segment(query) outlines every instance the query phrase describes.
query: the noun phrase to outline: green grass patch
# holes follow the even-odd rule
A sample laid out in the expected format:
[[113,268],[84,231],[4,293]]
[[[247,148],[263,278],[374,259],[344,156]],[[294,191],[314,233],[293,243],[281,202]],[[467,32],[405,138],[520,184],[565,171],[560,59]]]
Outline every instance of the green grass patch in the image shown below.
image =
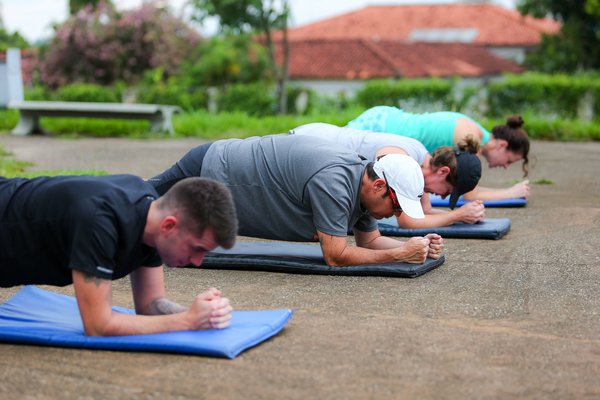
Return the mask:
[[294,127],[313,122],[325,122],[343,126],[351,119],[359,114],[361,110],[349,110],[340,114],[327,116],[318,114],[302,116],[289,115],[279,116],[255,117],[242,112],[229,112],[214,114],[202,111],[177,115],[173,119],[176,136],[193,137],[200,137],[205,139],[240,138],[287,132]]
[[33,165],[32,163],[6,158],[7,156],[4,152],[0,158],[0,176],[9,178],[19,176],[24,173],[27,167]]
[[553,185],[554,183],[555,182],[549,179],[541,178],[543,179],[539,179],[532,182],[533,184],[542,185]]
[[44,130],[54,135],[76,138],[79,137],[117,137],[140,138],[149,136],[150,122],[142,120],[105,119],[99,118],[40,118],[40,123]]
[[[286,132],[295,127],[312,122],[326,122],[342,126],[361,113],[362,109],[351,109],[332,115],[317,114],[301,116],[293,115],[260,117],[252,116],[242,112],[228,112],[213,114],[203,111],[178,114],[173,117],[173,125],[176,132],[174,137],[197,137],[209,140],[214,140],[233,137],[240,138]],[[51,134],[65,138],[73,138],[90,136],[97,137],[157,138],[164,138],[173,137],[166,133],[154,134],[149,132],[150,126],[148,121],[138,120],[103,119],[94,118],[41,118],[40,123],[44,130]],[[17,124],[18,113],[12,110],[0,110],[0,131],[9,132]]]
[[109,174],[105,171],[99,170],[64,170],[52,170],[30,171],[25,171],[18,173],[10,177],[14,177],[33,178],[43,176],[104,176]]
[[31,171],[27,171],[27,168],[33,166],[33,163],[14,159],[11,157],[11,153],[7,152],[4,148],[0,146],[0,176],[7,178],[23,177],[24,178],[32,178],[40,176],[50,176],[73,175],[83,175],[100,176],[109,174],[105,171],[97,170],[51,170]]
[[[337,110],[327,113],[315,113],[307,115],[291,115],[258,117],[242,112],[225,112],[214,114],[203,111],[176,114],[173,118],[173,125],[175,129],[175,137],[196,137],[208,140],[214,140],[233,137],[240,138],[286,132],[295,127],[312,122],[323,122],[343,126],[363,112],[364,108],[352,107],[341,111]],[[155,134],[149,133],[150,125],[148,121],[92,118],[41,118],[41,123],[44,129],[51,134],[66,138],[73,138],[89,136],[98,137],[159,138],[172,137],[166,133]],[[525,113],[523,115],[525,122],[524,128],[532,139],[559,141],[592,141],[600,140],[600,121],[590,122],[561,118],[553,118]],[[13,110],[0,110],[0,132],[9,132],[18,123],[18,112]],[[505,119],[483,119],[478,120],[489,130],[496,125],[505,124]]]

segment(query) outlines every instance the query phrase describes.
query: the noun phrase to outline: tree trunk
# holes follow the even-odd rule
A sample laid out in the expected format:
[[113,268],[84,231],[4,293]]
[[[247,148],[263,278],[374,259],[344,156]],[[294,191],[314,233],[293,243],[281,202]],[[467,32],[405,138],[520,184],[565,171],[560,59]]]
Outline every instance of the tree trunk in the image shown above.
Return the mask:
[[283,65],[280,71],[277,83],[278,105],[278,114],[287,114],[287,82],[288,78],[289,58],[289,50],[287,18],[286,17],[283,27],[282,31],[283,35],[282,43],[283,49]]

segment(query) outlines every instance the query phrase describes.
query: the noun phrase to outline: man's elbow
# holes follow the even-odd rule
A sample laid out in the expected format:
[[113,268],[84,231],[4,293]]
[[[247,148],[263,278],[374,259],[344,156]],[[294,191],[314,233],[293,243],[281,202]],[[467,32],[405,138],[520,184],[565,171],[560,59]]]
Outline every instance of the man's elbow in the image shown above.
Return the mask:
[[102,321],[96,320],[94,321],[83,321],[85,335],[88,336],[100,337],[107,336],[115,336],[120,334],[113,329],[108,321]]
[[330,267],[338,267],[343,265],[343,263],[339,261],[339,259],[335,257],[324,257],[325,263]]
[[111,336],[107,331],[107,330],[102,327],[95,325],[87,326],[89,325],[84,325],[84,331],[86,336],[96,337]]
[[348,261],[343,253],[335,254],[328,253],[324,253],[324,260],[326,264],[330,267],[338,267],[348,265]]

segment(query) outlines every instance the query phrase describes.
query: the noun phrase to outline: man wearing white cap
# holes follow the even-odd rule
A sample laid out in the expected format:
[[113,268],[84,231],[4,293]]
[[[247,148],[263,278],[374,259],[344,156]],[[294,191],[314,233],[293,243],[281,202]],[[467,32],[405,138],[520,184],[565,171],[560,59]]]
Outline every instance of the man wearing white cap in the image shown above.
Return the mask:
[[[443,247],[443,239],[436,234],[412,238],[405,242],[380,235],[376,219],[386,218],[403,212],[414,218],[424,218],[420,202],[424,184],[422,172],[418,163],[406,155],[391,154],[371,163],[354,152],[336,147],[326,141],[308,137],[283,134],[243,139],[226,139],[196,147],[170,168],[149,181],[161,195],[179,180],[189,176],[200,176],[214,179],[223,183],[231,190],[238,214],[240,235],[270,239],[292,241],[320,241],[326,263],[332,266],[353,265],[399,261],[421,263],[428,257],[439,258]],[[347,234],[351,229],[354,234],[357,246],[348,246]]]

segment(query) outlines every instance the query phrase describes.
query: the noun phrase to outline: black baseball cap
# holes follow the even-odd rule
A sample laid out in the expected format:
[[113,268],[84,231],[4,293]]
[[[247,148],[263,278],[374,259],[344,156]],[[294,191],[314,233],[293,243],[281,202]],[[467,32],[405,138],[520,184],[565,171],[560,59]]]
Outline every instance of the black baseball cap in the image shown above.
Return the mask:
[[456,183],[450,196],[449,205],[450,209],[454,209],[459,198],[462,194],[472,191],[477,185],[481,177],[481,172],[482,168],[480,159],[475,154],[461,151],[456,151],[455,154],[457,162],[456,177]]

